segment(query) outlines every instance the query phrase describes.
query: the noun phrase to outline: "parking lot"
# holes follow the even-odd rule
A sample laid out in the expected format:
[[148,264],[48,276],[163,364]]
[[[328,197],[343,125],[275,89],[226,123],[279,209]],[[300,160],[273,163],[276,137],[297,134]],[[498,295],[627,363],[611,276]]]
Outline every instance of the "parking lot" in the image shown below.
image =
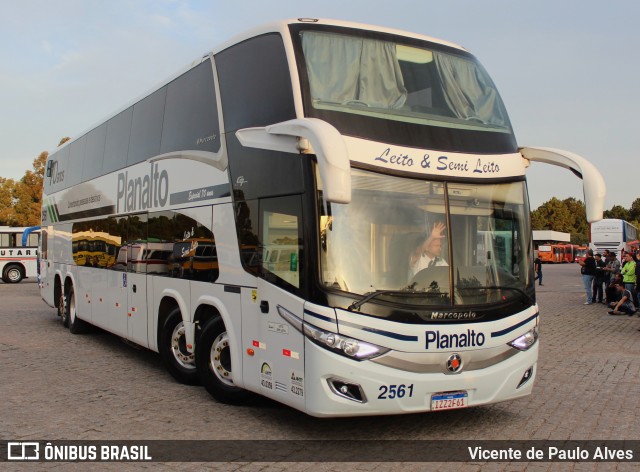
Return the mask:
[[[244,408],[216,403],[202,387],[178,385],[165,370],[157,354],[128,345],[115,336],[97,330],[85,335],[72,335],[62,326],[54,310],[41,301],[36,283],[27,281],[14,285],[0,283],[0,393],[2,398],[0,436],[6,440],[210,440],[223,439],[288,440],[366,439],[385,440],[638,440],[640,434],[640,317],[609,316],[604,305],[585,306],[578,265],[569,264],[554,266],[544,265],[544,284],[536,293],[541,312],[540,358],[534,394],[525,399],[478,408],[424,414],[368,418],[318,419],[264,399]],[[437,470],[636,470],[637,463],[489,463],[442,463]],[[209,465],[218,470],[342,470],[346,467],[362,470],[398,470],[398,463],[320,464],[298,463],[252,464],[233,462]],[[404,470],[435,470],[434,465],[411,463],[410,457],[398,457]],[[145,464],[149,468],[193,470],[194,464]],[[54,463],[46,466],[66,470],[83,464]],[[135,465],[101,464],[115,471]],[[11,464],[20,470],[33,470],[34,464]]]

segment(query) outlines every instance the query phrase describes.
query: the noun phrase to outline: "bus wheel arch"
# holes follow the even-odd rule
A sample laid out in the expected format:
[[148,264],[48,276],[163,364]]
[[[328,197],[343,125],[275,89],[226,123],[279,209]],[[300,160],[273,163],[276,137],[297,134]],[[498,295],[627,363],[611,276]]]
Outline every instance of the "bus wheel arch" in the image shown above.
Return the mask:
[[89,328],[89,323],[77,317],[77,306],[73,284],[70,284],[67,290],[66,301],[66,318],[69,331],[73,334],[82,334],[87,332]]
[[199,380],[195,364],[195,353],[189,353],[186,348],[185,328],[181,309],[177,301],[170,297],[164,297],[160,304],[158,322],[158,350],[165,366],[169,372],[178,382],[189,385],[195,385],[199,383]]
[[24,277],[26,272],[24,266],[18,263],[12,263],[5,266],[2,272],[2,280],[6,283],[17,283],[21,281]]
[[201,383],[212,396],[219,402],[238,405],[247,403],[254,397],[252,393],[234,384],[230,359],[231,359],[229,337],[222,317],[218,314],[205,320],[198,330],[199,334],[196,346],[196,366]]

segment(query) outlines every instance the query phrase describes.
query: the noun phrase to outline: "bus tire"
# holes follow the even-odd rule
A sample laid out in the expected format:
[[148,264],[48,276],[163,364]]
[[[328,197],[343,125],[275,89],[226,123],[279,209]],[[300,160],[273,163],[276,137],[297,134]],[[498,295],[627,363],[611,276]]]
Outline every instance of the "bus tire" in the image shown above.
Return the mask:
[[196,364],[199,377],[202,384],[214,399],[222,403],[238,405],[246,403],[253,398],[253,394],[241,388],[234,385],[230,357],[229,338],[223,321],[220,316],[216,316],[206,323],[196,344]]
[[77,317],[77,313],[75,296],[73,287],[70,287],[67,297],[66,309],[67,313],[67,323],[69,330],[72,334],[82,334],[88,332],[89,324],[83,320],[82,320]]
[[21,281],[24,277],[24,271],[21,266],[13,264],[11,265],[7,265],[4,269],[2,275],[2,280],[6,283],[17,283]]
[[63,327],[68,328],[69,326],[69,297],[73,292],[73,288],[71,287],[66,295],[61,287],[61,299],[59,303],[58,312],[60,316]]
[[184,325],[180,309],[176,307],[171,312],[167,318],[160,334],[159,346],[159,352],[164,363],[168,371],[178,382],[188,385],[195,385],[199,384],[199,379],[196,368],[195,361],[195,354],[187,351]]

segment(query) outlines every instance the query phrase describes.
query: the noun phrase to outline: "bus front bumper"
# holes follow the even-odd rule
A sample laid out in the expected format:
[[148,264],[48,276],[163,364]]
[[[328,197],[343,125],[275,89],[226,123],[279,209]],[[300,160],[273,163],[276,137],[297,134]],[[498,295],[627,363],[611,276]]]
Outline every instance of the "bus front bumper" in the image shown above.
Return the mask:
[[456,374],[408,372],[368,361],[358,362],[325,350],[307,339],[305,343],[305,382],[306,412],[311,415],[321,417],[400,414],[432,411],[434,408],[447,409],[476,406],[510,400],[526,396],[531,393],[537,372],[538,341],[528,351],[522,351],[499,363],[485,368]]

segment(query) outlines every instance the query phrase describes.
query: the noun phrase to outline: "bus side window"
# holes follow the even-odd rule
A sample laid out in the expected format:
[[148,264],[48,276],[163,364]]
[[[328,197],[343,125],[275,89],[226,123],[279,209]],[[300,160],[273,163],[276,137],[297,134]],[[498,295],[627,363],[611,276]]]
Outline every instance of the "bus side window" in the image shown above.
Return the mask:
[[211,230],[212,222],[212,210],[210,206],[174,211],[162,211],[149,214],[148,231],[149,248],[155,248],[154,252],[150,253],[155,259],[155,269],[148,274],[209,282],[214,282],[219,277],[219,267],[214,235]]
[[151,157],[159,154],[160,148],[167,87],[166,86],[144,98],[134,105],[132,119],[130,139],[128,149],[127,165],[129,166],[143,161]]
[[263,257],[261,263],[263,276],[277,285],[294,292],[302,288],[300,275],[303,264],[302,227],[301,196],[293,196],[260,200],[260,241],[263,248]]
[[241,42],[217,54],[215,58],[219,79],[224,120],[225,132],[230,132],[243,128],[268,125],[292,119],[296,117],[290,75],[284,44],[279,34],[268,34]]
[[220,134],[212,66],[209,59],[169,83],[167,90],[160,154],[183,149],[196,149],[201,151],[216,152],[220,151]]

